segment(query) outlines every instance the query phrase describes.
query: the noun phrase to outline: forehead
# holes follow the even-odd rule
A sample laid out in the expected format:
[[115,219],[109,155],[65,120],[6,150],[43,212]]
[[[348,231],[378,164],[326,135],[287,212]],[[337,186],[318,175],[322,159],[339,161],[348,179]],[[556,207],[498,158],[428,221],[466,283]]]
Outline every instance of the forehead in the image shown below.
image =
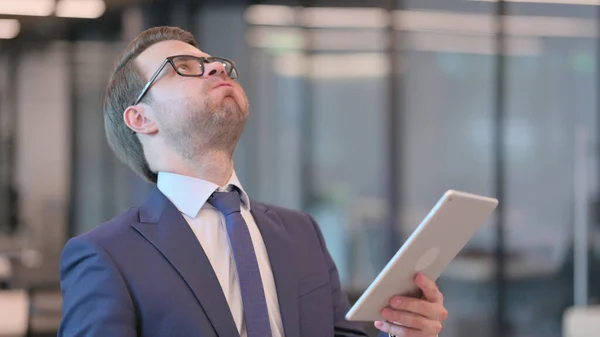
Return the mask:
[[165,59],[170,56],[179,55],[190,55],[202,57],[210,56],[195,47],[182,41],[172,40],[168,40],[159,42],[151,46],[142,52],[135,60],[140,69],[144,74],[147,77],[151,76]]

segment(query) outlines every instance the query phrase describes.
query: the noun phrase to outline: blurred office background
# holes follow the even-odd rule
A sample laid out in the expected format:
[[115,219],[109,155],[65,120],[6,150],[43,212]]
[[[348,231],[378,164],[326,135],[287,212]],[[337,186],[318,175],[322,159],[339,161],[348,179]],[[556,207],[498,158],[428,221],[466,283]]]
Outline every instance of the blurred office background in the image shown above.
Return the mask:
[[481,228],[439,280],[450,314],[441,337],[571,337],[565,318],[572,307],[591,308],[600,300],[600,172],[599,113],[600,3],[596,0],[342,0],[220,1],[180,0],[0,0],[0,289],[0,313],[12,319],[0,323],[0,330],[23,319],[30,336],[54,336],[60,319],[59,256],[66,239],[87,231],[145,199],[152,187],[133,174],[113,156],[104,138],[101,102],[109,74],[121,50],[143,29],[158,25],[177,25],[194,33],[204,52],[235,59],[251,103],[251,117],[235,156],[236,171],[253,199],[307,211],[318,220],[351,300],[356,300],[447,188],[498,197],[501,203],[493,218]]

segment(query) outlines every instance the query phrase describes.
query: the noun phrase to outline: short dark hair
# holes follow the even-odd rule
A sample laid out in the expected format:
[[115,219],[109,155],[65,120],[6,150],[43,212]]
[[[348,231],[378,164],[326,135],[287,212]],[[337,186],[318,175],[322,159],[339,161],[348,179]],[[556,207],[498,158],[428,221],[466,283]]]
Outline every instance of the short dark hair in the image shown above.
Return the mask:
[[163,26],[149,29],[144,31],[133,40],[129,44],[122,54],[110,78],[105,94],[103,105],[105,130],[108,143],[119,159],[128,165],[131,169],[150,182],[157,183],[157,173],[152,171],[146,159],[139,137],[124,123],[123,116],[124,110],[133,103],[145,85],[145,80],[134,61],[136,57],[151,46],[159,42],[171,40],[178,40],[198,48],[196,41],[191,33],[176,27]]

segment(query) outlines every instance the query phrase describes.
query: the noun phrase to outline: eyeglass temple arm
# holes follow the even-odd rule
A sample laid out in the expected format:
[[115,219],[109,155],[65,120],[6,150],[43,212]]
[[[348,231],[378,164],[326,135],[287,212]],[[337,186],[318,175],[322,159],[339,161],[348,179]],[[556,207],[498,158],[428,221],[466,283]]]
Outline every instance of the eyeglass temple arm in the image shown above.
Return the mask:
[[133,105],[137,105],[141,100],[148,90],[149,88],[156,79],[166,65],[169,61],[169,59],[165,59],[162,63],[161,65],[146,84],[138,97]]

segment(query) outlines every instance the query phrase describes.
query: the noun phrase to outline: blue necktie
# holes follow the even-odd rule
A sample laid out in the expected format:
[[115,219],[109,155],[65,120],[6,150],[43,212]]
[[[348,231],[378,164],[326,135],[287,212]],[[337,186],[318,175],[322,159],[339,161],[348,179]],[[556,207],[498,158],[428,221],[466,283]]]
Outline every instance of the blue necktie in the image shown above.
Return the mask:
[[266,337],[271,336],[271,332],[267,306],[261,278],[257,260],[248,228],[240,212],[240,195],[236,188],[231,192],[215,192],[207,201],[225,216],[227,230],[237,269],[241,293],[247,332],[248,337]]

